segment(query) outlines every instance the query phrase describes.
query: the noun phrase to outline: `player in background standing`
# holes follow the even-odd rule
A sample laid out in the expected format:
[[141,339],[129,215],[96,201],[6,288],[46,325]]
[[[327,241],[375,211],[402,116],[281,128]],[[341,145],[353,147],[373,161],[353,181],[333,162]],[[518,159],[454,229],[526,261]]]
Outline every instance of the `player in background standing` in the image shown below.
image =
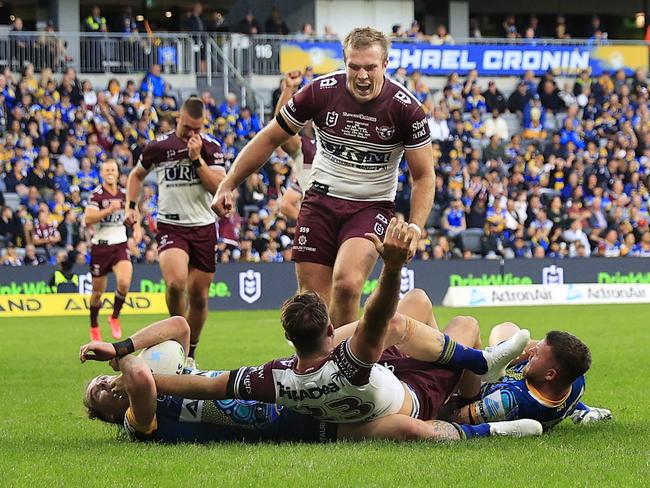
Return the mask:
[[166,301],[170,316],[185,316],[191,329],[188,364],[193,366],[195,350],[208,313],[208,291],[215,272],[215,248],[217,241],[215,216],[210,208],[211,198],[225,174],[221,147],[215,139],[201,131],[203,127],[204,104],[199,98],[191,97],[184,102],[179,115],[175,132],[163,135],[157,140],[147,144],[137,164],[129,175],[127,186],[128,205],[126,219],[127,225],[132,225],[139,220],[136,204],[145,177],[152,170],[156,171],[159,191],[157,233],[160,267],[166,286]]
[[[94,230],[92,241],[91,256],[92,294],[90,300],[90,336],[92,340],[101,340],[98,317],[101,306],[101,297],[107,286],[107,274],[111,271],[115,274],[116,282],[113,311],[108,320],[113,338],[119,339],[122,333],[119,315],[130,287],[133,269],[127,243],[127,235],[124,223],[126,194],[124,188],[118,186],[119,174],[119,164],[110,158],[101,165],[100,174],[102,183],[94,189],[85,210],[84,221],[87,226],[92,226]],[[133,228],[134,240],[138,243],[141,239],[140,225],[136,222]]]
[[[278,202],[279,208],[283,215],[292,220],[297,220],[301,203],[305,192],[309,187],[309,181],[312,165],[316,150],[315,140],[301,134],[296,134],[280,147],[294,160],[292,182]],[[276,105],[274,115],[277,116],[283,106],[293,97],[300,86],[303,78],[300,71],[293,71],[285,75],[282,86],[282,91]]]
[[356,320],[360,304],[362,286],[375,265],[378,255],[373,243],[363,237],[367,232],[382,236],[393,214],[399,163],[405,154],[412,182],[409,231],[410,245],[409,258],[413,256],[433,202],[434,187],[433,153],[427,120],[418,100],[403,87],[385,76],[388,60],[389,41],[380,31],[368,27],[352,29],[343,42],[345,70],[319,77],[296,93],[273,120],[244,147],[215,195],[212,208],[220,215],[229,215],[233,206],[233,191],[251,174],[260,168],[276,148],[298,133],[309,120],[313,121],[317,144],[309,186],[301,206],[292,250],[300,291],[314,290],[329,304],[332,324],[336,327]]

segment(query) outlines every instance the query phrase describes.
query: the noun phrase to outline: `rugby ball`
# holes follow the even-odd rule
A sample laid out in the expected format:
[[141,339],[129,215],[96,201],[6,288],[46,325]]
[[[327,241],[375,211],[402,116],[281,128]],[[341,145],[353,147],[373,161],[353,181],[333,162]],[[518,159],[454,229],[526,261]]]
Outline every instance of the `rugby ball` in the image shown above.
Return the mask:
[[140,357],[144,360],[154,374],[181,374],[183,370],[185,362],[185,356],[183,348],[177,341],[172,340],[168,340],[159,344],[146,348],[140,353]]

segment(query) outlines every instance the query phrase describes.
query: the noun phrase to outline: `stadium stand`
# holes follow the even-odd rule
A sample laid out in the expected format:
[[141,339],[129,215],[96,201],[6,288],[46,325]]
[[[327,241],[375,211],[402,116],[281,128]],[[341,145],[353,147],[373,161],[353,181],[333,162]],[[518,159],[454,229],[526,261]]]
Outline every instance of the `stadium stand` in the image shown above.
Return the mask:
[[[464,80],[454,72],[439,90],[422,75],[398,70],[392,76],[421,100],[428,115],[436,157],[436,199],[416,259],[453,259],[649,255],[650,119],[647,72],[640,70],[630,77],[621,70],[593,78],[588,70],[560,80],[550,72],[539,78],[528,72],[512,90],[500,90],[494,81],[471,72]],[[20,66],[6,65],[0,77],[0,224],[1,264],[13,266],[56,262],[59,250],[73,251],[77,263],[89,263],[89,232],[80,219],[89,192],[99,182],[98,167],[109,157],[121,163],[121,185],[137,160],[144,144],[164,132],[173,130],[175,113],[183,94],[169,86],[159,64],[147,65],[147,72],[124,83],[112,78],[106,86],[95,87],[64,66],[66,58],[63,51],[38,57],[38,73],[26,57]],[[217,250],[218,262],[287,261],[295,224],[280,214],[277,200],[291,183],[293,160],[278,148],[258,175],[253,175],[240,188],[236,215],[220,222],[221,236]],[[205,126],[222,144],[228,167],[264,123],[232,94],[220,101],[207,91],[201,95],[206,105]],[[145,238],[138,246],[131,242],[133,260],[140,262],[156,262],[155,238],[156,198],[155,181],[147,181],[142,210]],[[455,42],[441,25],[433,36],[425,37],[416,21],[406,30],[394,25],[392,37],[425,39],[436,45]],[[409,177],[406,165],[401,165],[396,203],[399,213],[408,214]],[[533,20],[520,34],[508,18],[503,23],[504,37],[530,37],[535,24]],[[285,33],[281,17],[266,20]],[[12,42],[25,43],[14,25]],[[562,19],[558,18],[557,37],[563,37]],[[300,36],[314,35],[304,25]],[[252,28],[244,18],[240,29]]]

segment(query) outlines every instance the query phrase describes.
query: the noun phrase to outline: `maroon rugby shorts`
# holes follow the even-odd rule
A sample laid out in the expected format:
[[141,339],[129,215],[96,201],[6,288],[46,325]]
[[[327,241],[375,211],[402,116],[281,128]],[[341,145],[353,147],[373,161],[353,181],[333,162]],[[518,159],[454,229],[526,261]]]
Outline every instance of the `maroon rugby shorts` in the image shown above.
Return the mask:
[[161,253],[172,248],[177,248],[183,250],[189,257],[189,265],[202,271],[210,273],[214,273],[216,269],[215,250],[217,242],[216,226],[214,223],[202,226],[190,227],[180,226],[159,222],[156,238],[158,245],[158,252]]
[[310,189],[306,193],[302,203],[296,227],[292,250],[292,259],[296,262],[310,262],[333,267],[335,262],[338,250],[346,240],[356,237],[364,237],[365,233],[376,233],[381,239],[394,213],[394,203],[389,201],[353,201],[329,196]]
[[424,420],[435,419],[440,408],[456,389],[463,371],[434,363],[416,360],[404,355],[397,347],[393,346],[384,351],[378,363],[384,365],[393,371],[396,377],[408,385],[418,398],[419,404],[418,418]]
[[103,276],[110,272],[114,266],[120,261],[130,261],[130,252],[127,243],[122,243],[111,245],[92,245],[91,252],[91,258],[90,267],[92,276],[98,277]]

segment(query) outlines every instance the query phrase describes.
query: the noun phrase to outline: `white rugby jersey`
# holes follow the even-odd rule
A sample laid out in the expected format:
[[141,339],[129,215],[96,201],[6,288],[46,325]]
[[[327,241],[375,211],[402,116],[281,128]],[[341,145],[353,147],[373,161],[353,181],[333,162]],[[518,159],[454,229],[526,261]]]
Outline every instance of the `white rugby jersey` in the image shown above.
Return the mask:
[[[182,140],[174,133],[169,133],[146,145],[139,160],[138,164],[147,171],[156,170],[159,194],[158,207],[158,221],[163,223],[189,227],[201,226],[215,223],[216,217],[211,208],[212,195],[204,188],[195,168],[192,167],[188,154],[187,142]],[[223,156],[220,144],[209,135],[201,134],[203,140],[201,152],[202,157],[208,166],[223,166]]]
[[405,396],[404,387],[398,378],[386,367],[377,363],[367,364],[356,358],[350,350],[349,339],[336,347],[322,363],[303,373],[298,373],[295,369],[298,360],[295,356],[288,359],[271,361],[257,368],[246,367],[231,371],[228,386],[228,396],[236,399],[255,400],[280,405],[300,413],[310,415],[324,421],[343,423],[366,421],[400,412]]
[[430,131],[426,116],[419,101],[403,86],[386,77],[379,97],[360,105],[346,89],[346,74],[342,70],[317,78],[294,95],[280,111],[281,116],[300,128],[309,120],[313,120],[317,145],[309,184],[318,183],[320,188],[332,196],[349,200],[368,201],[393,201],[396,195],[398,170],[405,149],[416,149],[431,144]]
[[124,225],[126,193],[124,188],[118,187],[116,195],[109,192],[103,185],[99,185],[93,191],[87,205],[98,210],[103,210],[109,207],[112,201],[120,201],[120,208],[93,225],[94,233],[91,241],[93,245],[111,245],[123,243],[127,241],[126,227]]

